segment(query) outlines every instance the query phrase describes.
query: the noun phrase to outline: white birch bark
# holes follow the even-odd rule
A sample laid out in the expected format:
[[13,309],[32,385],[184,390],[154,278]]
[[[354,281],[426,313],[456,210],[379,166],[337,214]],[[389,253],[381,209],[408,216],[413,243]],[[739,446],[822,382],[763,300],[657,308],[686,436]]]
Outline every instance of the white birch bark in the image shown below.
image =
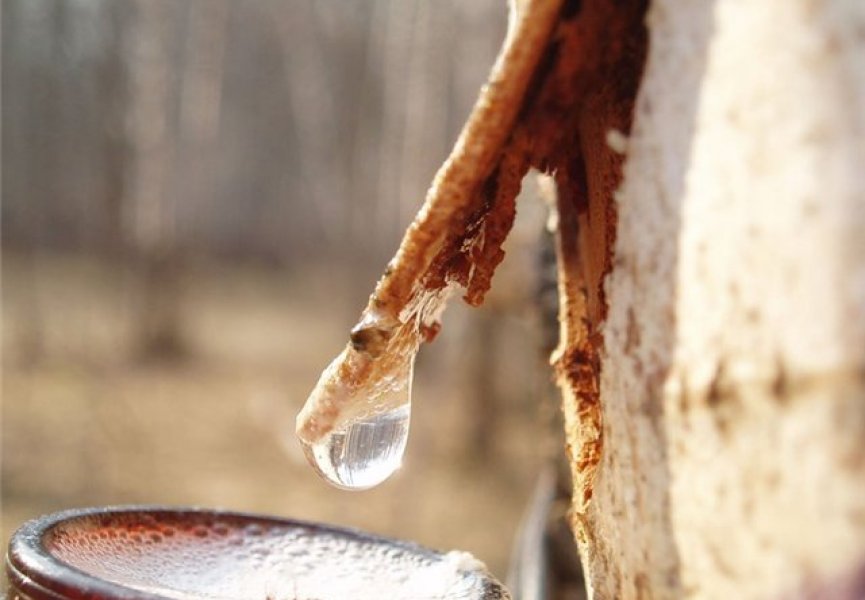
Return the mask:
[[601,392],[604,428],[603,454],[586,520],[589,535],[581,547],[595,598],[712,598],[861,597],[865,589],[865,4],[859,0],[728,0],[692,2],[657,0],[649,6],[649,54],[627,151],[624,181],[617,196],[618,230],[613,271],[607,281],[609,316],[604,328]]

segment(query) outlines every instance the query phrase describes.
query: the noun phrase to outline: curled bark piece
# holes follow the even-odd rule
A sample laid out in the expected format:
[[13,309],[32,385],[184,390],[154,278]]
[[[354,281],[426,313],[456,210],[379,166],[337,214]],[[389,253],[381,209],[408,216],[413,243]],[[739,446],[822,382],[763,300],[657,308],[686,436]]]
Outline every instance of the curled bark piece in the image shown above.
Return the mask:
[[645,0],[562,2],[536,0],[523,3],[519,17],[513,20],[501,55],[451,156],[437,174],[425,203],[375,290],[349,345],[325,372],[297,420],[299,439],[311,444],[348,416],[386,410],[387,383],[395,373],[405,372],[420,343],[435,336],[444,301],[454,286],[466,287],[465,301],[478,306],[489,287],[494,269],[504,256],[501,245],[513,222],[520,181],[530,167],[554,175],[563,202],[568,203],[575,225],[560,231],[560,243],[567,247],[568,272],[562,271],[568,310],[560,316],[570,324],[555,363],[567,413],[573,416],[567,424],[575,485],[575,517],[578,523],[590,500],[603,444],[602,413],[598,390],[599,368],[602,340],[599,331],[607,311],[603,282],[610,269],[616,218],[613,195],[621,176],[622,156],[606,144],[609,130],[627,132],[645,54]]
[[[419,343],[430,336],[448,291],[447,286],[452,282],[469,286],[468,301],[480,304],[494,269],[503,256],[500,246],[513,220],[513,201],[528,165],[524,149],[518,148],[505,152],[535,70],[542,57],[559,14],[561,0],[531,0],[520,5],[520,14],[512,13],[508,35],[493,70],[451,154],[437,174],[418,215],[408,229],[397,252],[377,286],[350,343],[323,374],[297,419],[297,434],[305,443],[314,443],[355,410],[375,410],[379,382],[411,361]],[[467,257],[461,252],[466,246],[475,246]],[[498,186],[498,176],[507,186]]]

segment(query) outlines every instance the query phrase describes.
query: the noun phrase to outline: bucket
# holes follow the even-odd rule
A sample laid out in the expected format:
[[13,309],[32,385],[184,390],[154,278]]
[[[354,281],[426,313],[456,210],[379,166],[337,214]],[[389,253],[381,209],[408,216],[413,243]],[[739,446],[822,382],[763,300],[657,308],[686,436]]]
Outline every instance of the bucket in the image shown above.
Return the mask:
[[207,509],[152,507],[109,507],[72,510],[44,516],[24,524],[10,540],[6,563],[10,600],[104,599],[131,600],[181,599],[186,600],[308,600],[380,599],[435,600],[448,598],[497,600],[510,598],[507,592],[478,561],[465,552],[436,552],[413,543],[389,539],[354,530],[282,518]]

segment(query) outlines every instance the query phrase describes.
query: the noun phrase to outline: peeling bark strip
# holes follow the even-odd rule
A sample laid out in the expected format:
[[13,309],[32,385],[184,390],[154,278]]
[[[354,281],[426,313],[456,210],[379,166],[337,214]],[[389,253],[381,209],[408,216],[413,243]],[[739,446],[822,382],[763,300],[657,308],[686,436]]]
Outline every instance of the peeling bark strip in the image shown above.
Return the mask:
[[[436,331],[438,315],[447,294],[442,292],[450,281],[469,285],[469,301],[480,304],[496,264],[503,258],[493,244],[505,237],[513,216],[485,219],[493,210],[493,202],[511,205],[519,187],[518,181],[527,168],[525,150],[519,142],[508,149],[519,110],[536,67],[546,47],[560,9],[560,0],[530,0],[521,7],[523,12],[512,17],[507,39],[489,78],[451,154],[434,179],[425,202],[372,295],[358,327],[372,320],[388,341],[375,354],[348,346],[323,374],[297,419],[297,435],[307,443],[314,443],[329,432],[345,415],[358,395],[375,396],[367,393],[384,377],[402,366],[403,356]],[[510,198],[496,192],[497,181],[502,181]],[[471,260],[484,258],[489,262],[473,264]],[[490,244],[483,239],[488,231]]]
[[568,424],[576,487],[576,511],[582,513],[591,497],[593,475],[601,454],[601,414],[598,398],[600,337],[596,333],[606,314],[602,282],[610,267],[615,218],[612,195],[621,177],[621,157],[606,145],[607,130],[627,131],[645,52],[644,1],[594,2],[536,0],[523,3],[512,21],[504,48],[452,153],[438,173],[417,216],[375,290],[350,343],[322,377],[298,419],[298,435],[308,443],[316,442],[350,412],[352,400],[361,395],[374,397],[374,385],[385,375],[399,368],[406,354],[438,332],[437,320],[451,283],[466,288],[465,300],[471,305],[481,305],[497,264],[505,257],[501,246],[512,225],[520,182],[530,167],[555,175],[559,188],[560,212],[568,218],[560,236],[564,286],[563,339],[556,363],[566,403],[576,403],[576,421]]
[[550,50],[558,55],[553,84],[546,86],[527,126],[547,146],[535,164],[554,173],[559,217],[558,246],[560,294],[560,345],[552,358],[563,397],[568,450],[574,481],[574,530],[581,539],[588,539],[583,520],[593,493],[594,478],[603,452],[603,420],[599,392],[601,340],[600,327],[608,313],[604,292],[604,278],[611,269],[616,220],[613,196],[622,178],[622,156],[606,142],[609,131],[628,132],[645,55],[644,2],[631,2],[615,6],[610,3],[585,3],[578,18],[564,22]]

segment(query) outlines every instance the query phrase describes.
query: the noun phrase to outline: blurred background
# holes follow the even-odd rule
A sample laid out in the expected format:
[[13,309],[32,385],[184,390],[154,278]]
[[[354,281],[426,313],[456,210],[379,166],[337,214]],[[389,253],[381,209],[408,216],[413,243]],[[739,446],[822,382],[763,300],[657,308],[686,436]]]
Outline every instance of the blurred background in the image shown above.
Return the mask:
[[501,0],[2,0],[2,253],[3,285],[2,525],[4,542],[22,521],[43,513],[76,506],[134,503],[196,504],[262,512],[350,525],[440,548],[469,550],[504,577],[514,534],[544,456],[557,447],[549,428],[552,406],[533,297],[544,208],[532,197],[520,202],[520,219],[487,306],[470,312],[456,302],[445,315],[443,335],[421,352],[416,375],[412,431],[402,471],[375,490],[355,494],[330,488],[307,467],[293,436],[294,417],[322,369],[337,354],[465,120],[505,35],[507,6]]

